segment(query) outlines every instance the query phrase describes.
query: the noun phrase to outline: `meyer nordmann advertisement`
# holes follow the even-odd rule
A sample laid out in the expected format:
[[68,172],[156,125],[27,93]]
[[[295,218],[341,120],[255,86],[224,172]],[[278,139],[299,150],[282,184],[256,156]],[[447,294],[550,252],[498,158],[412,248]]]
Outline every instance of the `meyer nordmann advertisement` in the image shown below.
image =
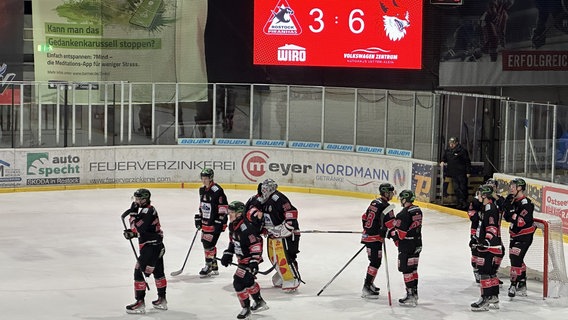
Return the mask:
[[[204,34],[207,12],[207,0],[33,0],[33,16],[35,72],[35,81],[58,82],[64,81],[83,82],[109,81],[206,83],[204,44]],[[198,90],[185,88],[189,92],[181,92],[179,100],[190,101],[200,99],[206,95],[204,88]],[[152,92],[146,88],[133,92],[133,100],[138,101],[149,101]],[[164,96],[159,98],[162,102],[174,96],[173,91],[161,90],[156,93]]]

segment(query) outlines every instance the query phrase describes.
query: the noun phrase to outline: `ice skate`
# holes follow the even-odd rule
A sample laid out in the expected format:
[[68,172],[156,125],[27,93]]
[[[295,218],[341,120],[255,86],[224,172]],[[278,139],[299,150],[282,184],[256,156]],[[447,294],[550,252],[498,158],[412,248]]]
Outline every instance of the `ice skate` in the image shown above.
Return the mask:
[[520,281],[517,283],[516,290],[516,294],[519,296],[526,297],[527,295],[527,290],[526,281]]
[[377,288],[373,285],[372,284],[370,285],[365,284],[363,287],[361,297],[367,299],[378,299],[379,297],[379,289]]
[[199,273],[199,276],[202,278],[204,278],[212,276],[213,272],[212,263],[208,262],[201,270]]
[[508,296],[512,298],[516,296],[516,283],[511,283],[511,284],[508,290]]
[[489,307],[490,303],[489,302],[490,298],[486,296],[482,296],[479,300],[471,304],[471,311],[477,312],[484,311],[489,311]]
[[250,319],[251,311],[252,310],[248,307],[243,307],[243,308],[239,314],[237,315],[237,319]]
[[254,313],[255,313],[263,311],[269,309],[269,308],[266,302],[261,298],[261,299],[255,301],[255,304],[249,309]]
[[416,307],[417,305],[418,296],[417,294],[417,290],[413,288],[406,288],[406,296],[403,298],[399,299],[399,304],[402,306],[412,307]]
[[158,299],[153,301],[152,300],[152,304],[155,309],[162,310],[166,310],[168,309],[167,305],[167,301],[165,297],[158,297]]
[[499,302],[499,297],[497,296],[491,296],[488,298],[489,308],[492,309],[500,309]]
[[219,275],[218,266],[217,260],[213,260],[211,266],[212,268],[211,275]]
[[126,306],[126,312],[129,314],[145,314],[145,304],[144,300],[137,300],[137,301],[131,304]]

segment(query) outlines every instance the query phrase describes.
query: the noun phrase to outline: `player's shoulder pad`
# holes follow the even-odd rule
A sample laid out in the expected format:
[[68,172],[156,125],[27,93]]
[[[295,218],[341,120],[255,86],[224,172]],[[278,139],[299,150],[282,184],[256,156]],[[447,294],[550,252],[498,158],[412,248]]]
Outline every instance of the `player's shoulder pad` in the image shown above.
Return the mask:
[[525,199],[524,197],[521,201],[521,204],[525,205],[530,203],[530,200],[529,199],[525,197]]
[[407,208],[408,210],[408,212],[412,212],[412,213],[417,211],[420,212],[421,212],[421,211],[420,207],[414,205],[412,206],[411,206]]
[[278,193],[276,191],[271,197],[272,200],[276,202],[277,201],[278,201],[280,197]]
[[211,188],[211,190],[214,192],[216,192],[222,189],[217,185],[215,183]]
[[491,203],[488,203],[484,205],[485,212],[486,211],[487,211],[491,209]]
[[247,226],[246,223],[242,223],[239,228],[241,231],[245,231],[247,230]]

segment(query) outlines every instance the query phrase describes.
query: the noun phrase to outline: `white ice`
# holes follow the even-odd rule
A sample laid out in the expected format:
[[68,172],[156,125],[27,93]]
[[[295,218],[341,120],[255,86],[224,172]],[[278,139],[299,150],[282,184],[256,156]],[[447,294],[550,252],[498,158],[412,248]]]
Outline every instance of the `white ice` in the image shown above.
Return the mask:
[[[153,188],[152,200],[158,211],[165,234],[165,264],[168,281],[167,296],[170,308],[166,311],[151,310],[150,301],[157,297],[153,279],[149,279],[150,289],[146,295],[147,311],[146,315],[129,315],[125,313],[125,305],[134,302],[132,277],[135,258],[129,243],[123,238],[120,214],[129,207],[134,189],[109,189],[0,193],[0,218],[2,222],[0,236],[0,273],[2,277],[0,288],[0,319],[66,320],[71,319],[104,320],[131,319],[235,319],[241,309],[232,287],[233,267],[220,267],[220,276],[200,280],[197,274],[204,263],[201,243],[197,240],[183,274],[172,278],[169,273],[180,269],[195,231],[193,216],[197,206],[197,190]],[[271,286],[270,276],[258,276],[262,294],[269,306],[269,310],[253,315],[252,319],[409,319],[413,320],[446,319],[567,319],[568,309],[560,300],[542,300],[537,283],[529,283],[529,296],[511,301],[507,296],[508,279],[501,291],[501,309],[477,314],[469,310],[470,303],[476,301],[480,294],[479,287],[474,283],[467,244],[469,239],[469,222],[465,219],[430,209],[424,209],[423,248],[419,268],[419,305],[415,308],[403,308],[396,301],[404,295],[402,276],[397,270],[396,247],[389,240],[387,255],[393,306],[388,305],[385,261],[375,283],[381,290],[380,300],[366,300],[359,298],[368,261],[364,250],[318,297],[317,294],[361,247],[359,234],[302,234],[298,263],[305,283],[292,295]],[[371,200],[290,192],[288,196],[299,211],[301,229],[361,231],[361,215]],[[253,191],[228,189],[228,200],[247,200]],[[220,253],[226,248],[228,234],[224,233],[218,245]],[[264,261],[259,269],[267,270],[270,264]]]

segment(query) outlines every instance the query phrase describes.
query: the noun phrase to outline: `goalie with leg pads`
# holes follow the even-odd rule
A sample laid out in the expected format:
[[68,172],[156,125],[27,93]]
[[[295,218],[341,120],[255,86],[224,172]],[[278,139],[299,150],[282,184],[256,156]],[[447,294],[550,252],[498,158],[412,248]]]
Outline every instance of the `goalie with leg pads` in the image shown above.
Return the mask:
[[394,213],[392,209],[385,213],[385,210],[390,209],[389,202],[393,197],[394,193],[394,187],[389,183],[382,183],[379,187],[379,197],[371,202],[362,217],[363,233],[362,231],[361,243],[365,245],[369,262],[361,294],[362,298],[375,299],[379,298],[379,289],[373,284],[382,262],[382,252],[383,244],[387,229],[394,227]]
[[281,282],[282,290],[289,292],[295,291],[300,284],[301,278],[298,270],[297,255],[299,252],[299,247],[300,233],[298,219],[298,211],[284,194],[277,190],[278,186],[274,180],[270,179],[266,179],[260,186],[261,195],[258,198],[264,214],[264,229],[269,238],[268,245],[268,252],[271,262],[276,266],[277,274],[273,278],[273,284],[278,287]]

